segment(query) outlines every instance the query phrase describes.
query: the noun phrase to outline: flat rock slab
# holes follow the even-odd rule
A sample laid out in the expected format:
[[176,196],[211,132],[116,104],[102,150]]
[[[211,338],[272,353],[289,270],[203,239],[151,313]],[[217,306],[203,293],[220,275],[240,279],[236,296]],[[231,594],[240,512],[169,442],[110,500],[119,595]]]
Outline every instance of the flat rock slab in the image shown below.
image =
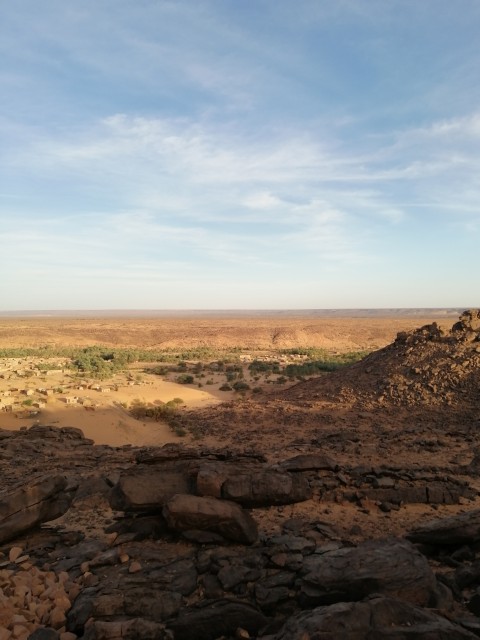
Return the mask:
[[15,490],[0,496],[0,544],[10,540],[40,524],[58,518],[68,510],[73,496],[71,491],[66,491],[68,484],[66,476],[57,475],[48,477],[42,477]]
[[440,545],[456,545],[471,544],[480,540],[480,509],[476,509],[465,513],[429,522],[415,529],[408,534],[407,538],[413,542]]
[[279,469],[286,471],[291,471],[296,472],[314,470],[324,470],[335,471],[338,466],[333,459],[326,455],[322,454],[301,454],[288,459],[279,464]]
[[170,499],[166,504],[163,510],[163,514],[170,528],[180,532],[192,530],[209,531],[219,534],[228,540],[245,544],[251,544],[257,540],[258,534],[257,525],[249,513],[244,510],[238,505],[227,501],[213,498],[179,494]]
[[330,604],[335,602],[360,600],[372,593],[380,593],[394,597],[422,606],[432,606],[437,596],[437,584],[436,579],[425,557],[408,541],[394,539],[369,541],[354,548],[343,548],[317,556],[311,556],[305,564],[306,573],[302,583],[302,597],[307,605]]
[[463,628],[431,612],[394,599],[382,597],[373,597],[362,602],[349,603],[343,602],[317,608],[290,618],[279,633],[274,636],[272,640],[305,640],[309,639],[336,640],[381,640],[385,639],[404,640],[474,640],[477,636]]

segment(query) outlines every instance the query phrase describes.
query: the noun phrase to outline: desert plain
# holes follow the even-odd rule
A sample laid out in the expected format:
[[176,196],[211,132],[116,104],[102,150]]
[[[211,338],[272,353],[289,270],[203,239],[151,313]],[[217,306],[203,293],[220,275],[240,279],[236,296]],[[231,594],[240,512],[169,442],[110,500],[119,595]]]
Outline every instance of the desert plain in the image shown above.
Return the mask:
[[[263,638],[268,640],[457,638],[469,640],[480,636],[480,373],[480,313],[476,309],[402,313],[298,314],[205,314],[162,317],[0,317],[0,398],[3,403],[0,413],[0,589],[0,639],[96,640],[117,639],[202,640]],[[114,367],[118,353],[136,349],[139,356]],[[85,368],[83,353],[106,368]]]

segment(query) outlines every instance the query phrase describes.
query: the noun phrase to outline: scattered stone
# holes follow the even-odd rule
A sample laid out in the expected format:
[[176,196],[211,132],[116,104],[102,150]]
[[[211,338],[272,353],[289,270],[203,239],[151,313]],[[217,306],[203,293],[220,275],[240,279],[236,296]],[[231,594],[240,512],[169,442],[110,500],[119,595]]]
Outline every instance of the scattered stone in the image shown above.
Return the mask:
[[23,552],[23,551],[22,547],[15,546],[10,549],[9,554],[9,560],[10,562],[14,562],[20,557]]
[[136,561],[133,561],[129,566],[129,573],[137,573],[142,570],[142,567],[140,563]]

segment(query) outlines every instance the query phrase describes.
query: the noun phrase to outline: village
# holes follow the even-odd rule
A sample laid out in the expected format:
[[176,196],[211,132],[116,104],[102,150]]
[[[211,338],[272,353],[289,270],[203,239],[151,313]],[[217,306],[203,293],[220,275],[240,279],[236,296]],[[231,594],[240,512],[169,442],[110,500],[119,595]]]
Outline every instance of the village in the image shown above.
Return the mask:
[[[110,385],[102,385],[97,382],[81,378],[71,368],[68,361],[63,358],[42,359],[30,357],[24,358],[5,358],[0,361],[0,410],[7,413],[14,413],[22,417],[39,415],[41,410],[50,405],[60,402],[66,405],[80,405],[87,409],[94,409],[102,403],[90,393],[108,394],[119,389],[118,383]],[[131,380],[128,375],[124,379],[124,384],[128,386],[138,385],[141,383]]]

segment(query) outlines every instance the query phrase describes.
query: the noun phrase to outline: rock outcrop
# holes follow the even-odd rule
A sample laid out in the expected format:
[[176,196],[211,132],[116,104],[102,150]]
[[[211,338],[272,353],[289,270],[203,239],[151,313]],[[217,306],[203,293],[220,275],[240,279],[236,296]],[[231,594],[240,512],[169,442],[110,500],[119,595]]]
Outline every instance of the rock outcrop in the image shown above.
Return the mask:
[[406,535],[412,542],[419,543],[424,543],[434,545],[461,545],[478,543],[480,540],[480,508],[453,516],[432,521],[424,524],[416,528]]
[[435,577],[425,557],[416,550],[413,545],[403,540],[377,540],[366,542],[355,548],[343,548],[320,555],[310,557],[304,566],[305,575],[302,580],[301,594],[304,603],[309,606],[344,601],[360,600],[373,593],[380,593],[421,606],[434,606],[438,591]]
[[0,544],[12,539],[40,524],[57,518],[66,512],[70,505],[76,486],[69,485],[67,477],[59,475],[44,477],[26,483],[13,491],[0,495]]
[[473,640],[478,636],[434,613],[411,605],[405,602],[389,598],[374,596],[361,602],[348,603],[342,602],[328,606],[319,607],[293,617],[287,622],[282,630],[273,636],[273,640],[303,640],[318,638],[324,640],[357,640],[393,638],[397,640],[425,640],[429,638],[437,640]]
[[332,400],[362,404],[374,404],[402,406],[466,406],[480,408],[478,390],[480,383],[480,310],[469,310],[464,312],[449,331],[442,330],[435,322],[410,332],[399,333],[395,341],[386,347],[372,353],[361,361],[345,369],[301,383],[283,392],[282,397],[291,401],[312,396]]

